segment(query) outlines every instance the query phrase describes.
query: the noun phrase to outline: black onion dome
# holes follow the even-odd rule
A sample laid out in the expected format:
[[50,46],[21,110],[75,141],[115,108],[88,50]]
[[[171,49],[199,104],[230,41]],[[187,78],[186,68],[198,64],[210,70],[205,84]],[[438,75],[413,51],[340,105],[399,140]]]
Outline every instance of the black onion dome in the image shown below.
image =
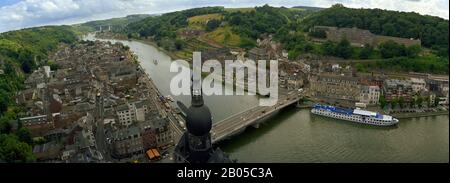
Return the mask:
[[201,136],[205,135],[209,133],[212,127],[212,123],[211,114],[209,109],[206,105],[203,105],[199,106],[190,106],[187,111],[186,114],[186,125],[188,132],[196,136]]

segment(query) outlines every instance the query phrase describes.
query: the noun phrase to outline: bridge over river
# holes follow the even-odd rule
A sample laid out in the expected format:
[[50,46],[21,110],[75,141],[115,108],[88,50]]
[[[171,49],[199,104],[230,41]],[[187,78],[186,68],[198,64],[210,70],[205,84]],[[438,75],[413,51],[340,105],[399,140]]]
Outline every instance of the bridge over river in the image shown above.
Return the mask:
[[[284,108],[298,102],[301,97],[295,90],[290,92],[280,92],[280,95],[277,104],[272,106],[257,106],[233,115],[213,124],[211,131],[211,136],[213,144],[223,140],[224,140],[245,130],[249,126],[257,126],[261,123],[263,118],[267,117]],[[174,139],[174,143],[178,142],[185,130],[184,130],[178,125],[178,121],[169,116],[170,121],[170,125],[173,131]]]
[[242,112],[233,115],[221,121],[214,123],[212,127],[211,134],[212,142],[215,143],[228,138],[245,130],[249,126],[258,126],[262,122],[261,118],[262,119],[278,111],[299,101],[300,97],[295,91],[290,92],[290,93],[280,96],[276,105],[270,106],[257,106]]

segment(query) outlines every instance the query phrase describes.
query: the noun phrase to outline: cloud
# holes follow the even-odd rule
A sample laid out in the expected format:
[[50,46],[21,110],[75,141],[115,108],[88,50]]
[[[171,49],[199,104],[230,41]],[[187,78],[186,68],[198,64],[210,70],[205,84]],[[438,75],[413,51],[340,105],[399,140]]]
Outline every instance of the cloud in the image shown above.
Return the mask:
[[336,3],[341,3],[348,7],[359,8],[377,8],[404,11],[414,11],[422,14],[426,14],[438,16],[448,19],[449,15],[449,0],[364,0],[304,0],[300,2],[297,0],[264,0],[260,1],[256,0],[198,0],[194,1],[190,0],[22,0],[15,3],[9,3],[0,7],[0,32],[28,27],[55,24],[66,24],[79,23],[92,20],[125,16],[130,14],[145,13],[147,14],[167,12],[195,7],[222,5],[228,7],[246,7],[267,4],[275,6],[284,6],[289,7],[299,5],[325,7],[329,7]]
[[0,7],[0,32],[14,29],[51,24],[65,24],[76,23],[96,19],[108,18],[120,16],[124,16],[128,14],[143,13],[150,13],[150,9],[154,6],[154,2],[143,0],[26,0],[10,5]]
[[333,4],[340,3],[347,7],[358,8],[375,8],[391,10],[410,12],[414,12],[422,14],[437,16],[447,19],[449,18],[449,0],[369,0],[365,1],[361,0],[317,0],[312,4],[317,6],[328,7]]

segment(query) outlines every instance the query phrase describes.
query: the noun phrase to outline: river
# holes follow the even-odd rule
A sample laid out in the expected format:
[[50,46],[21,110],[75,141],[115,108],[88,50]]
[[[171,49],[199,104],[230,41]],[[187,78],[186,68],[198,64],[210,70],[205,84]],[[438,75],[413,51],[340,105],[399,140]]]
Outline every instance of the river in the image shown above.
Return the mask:
[[[220,148],[229,153],[231,157],[241,162],[298,162],[302,163],[319,162],[449,162],[449,115],[405,119],[401,119],[399,124],[394,127],[376,127],[358,124],[312,115],[309,110],[292,107],[284,110],[266,120],[258,129],[249,128],[243,133],[219,144]],[[153,46],[136,41],[116,40],[107,40],[113,42],[119,41],[128,46],[136,54],[141,65],[150,76],[157,87],[165,95],[170,95],[169,83],[176,73],[169,72],[171,61],[170,57]],[[204,100],[210,109],[213,117],[213,122],[219,121],[229,116],[252,107],[258,104],[258,96],[205,96]],[[190,96],[173,96],[175,100],[181,101],[188,106],[190,102]],[[84,39],[95,40],[91,33]],[[153,63],[156,58],[157,64]]]

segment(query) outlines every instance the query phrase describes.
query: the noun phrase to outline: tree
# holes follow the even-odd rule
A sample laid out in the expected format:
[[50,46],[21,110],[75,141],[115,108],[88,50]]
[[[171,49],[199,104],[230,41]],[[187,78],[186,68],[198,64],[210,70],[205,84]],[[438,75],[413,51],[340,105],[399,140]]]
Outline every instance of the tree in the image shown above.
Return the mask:
[[18,119],[17,120],[17,129],[21,129],[23,126],[22,122]]
[[440,56],[441,57],[448,58],[448,54],[450,50],[449,49],[448,47],[444,48],[446,47],[438,47],[434,49],[438,50],[436,51],[436,55]]
[[238,25],[241,24],[242,19],[241,16],[233,16],[231,19],[230,23],[234,25]]
[[32,150],[31,146],[23,142],[20,142],[17,138],[17,137],[11,134],[0,134],[0,159],[7,162],[32,162],[36,159],[33,153],[32,154]]
[[420,108],[422,108],[423,102],[423,98],[420,96],[418,96],[416,102],[417,102],[417,106]]
[[405,97],[401,96],[398,101],[400,108],[402,108],[403,110],[404,106],[404,102],[405,104],[404,98]]
[[387,35],[397,35],[396,29],[394,24],[390,23],[386,23],[388,24],[384,24],[382,28],[383,30],[382,29],[382,34]]
[[358,72],[367,72],[367,66],[364,65],[360,63],[358,63],[355,65],[355,69],[356,68]]
[[345,8],[343,4],[339,3],[335,3],[337,4],[332,5],[332,8]]
[[353,53],[353,49],[350,44],[350,42],[346,39],[342,39],[337,45],[335,49],[335,52],[336,56],[342,57],[342,58],[346,59],[351,57]]
[[47,64],[50,66],[51,70],[55,70],[59,69],[59,67],[56,63],[52,61],[48,61]]
[[381,95],[379,99],[380,106],[383,110],[386,106],[387,102],[384,95]]
[[0,88],[0,117],[3,113],[3,112],[7,111],[8,105],[9,104],[8,97],[9,99],[7,92],[4,90]]
[[24,63],[22,62],[27,62],[31,63],[33,60],[33,53],[27,49],[21,49],[22,50],[19,50],[18,54],[18,58],[17,58],[20,62]]
[[26,73],[31,73],[32,67],[31,61],[27,61],[29,60],[25,61],[24,61],[21,66],[22,70]]
[[294,60],[298,58],[300,54],[300,52],[296,50],[292,50],[288,52],[288,59],[290,60]]
[[396,98],[392,98],[391,103],[391,108],[394,109],[395,109],[398,103],[398,99]]
[[179,50],[183,49],[184,45],[184,42],[182,40],[178,39],[177,39],[174,44],[175,45],[175,49],[178,50]]
[[6,96],[2,96],[2,98],[0,98],[0,117],[2,113],[6,111],[7,111],[8,106],[8,102],[6,98],[3,97],[7,97]]
[[326,55],[335,55],[335,45],[334,43],[330,41],[327,41],[321,45],[322,52]]
[[222,21],[215,19],[211,19],[213,20],[209,20],[206,24],[206,31],[211,31],[215,29],[220,26],[221,22]]
[[439,98],[436,97],[434,101],[434,107],[437,107],[439,104]]
[[406,47],[405,53],[406,51],[406,56],[410,57],[411,58],[417,57],[420,52],[421,52],[421,48],[420,45],[411,45],[413,46]]
[[15,74],[15,70],[13,65],[11,63],[7,62],[5,63],[5,67],[4,71],[6,75],[11,75]]
[[256,45],[255,41],[254,41],[249,38],[242,37],[240,43],[239,47],[246,49],[250,49],[256,46]]
[[33,144],[33,140],[29,131],[27,128],[21,128],[16,132],[16,136],[17,136],[19,141],[24,142],[31,145]]
[[385,58],[391,58],[395,57],[404,56],[405,51],[405,47],[391,40],[379,44],[379,46],[378,46],[382,57]]
[[10,133],[10,132],[12,128],[11,124],[10,124],[8,119],[6,117],[2,117],[1,119],[0,117],[0,134],[6,134]]
[[414,108],[415,104],[414,98],[413,100],[412,98],[410,102],[409,100],[409,106],[410,108]]
[[365,44],[363,48],[361,50],[359,54],[359,58],[362,59],[368,59],[373,53],[373,46],[372,46],[369,44]]

